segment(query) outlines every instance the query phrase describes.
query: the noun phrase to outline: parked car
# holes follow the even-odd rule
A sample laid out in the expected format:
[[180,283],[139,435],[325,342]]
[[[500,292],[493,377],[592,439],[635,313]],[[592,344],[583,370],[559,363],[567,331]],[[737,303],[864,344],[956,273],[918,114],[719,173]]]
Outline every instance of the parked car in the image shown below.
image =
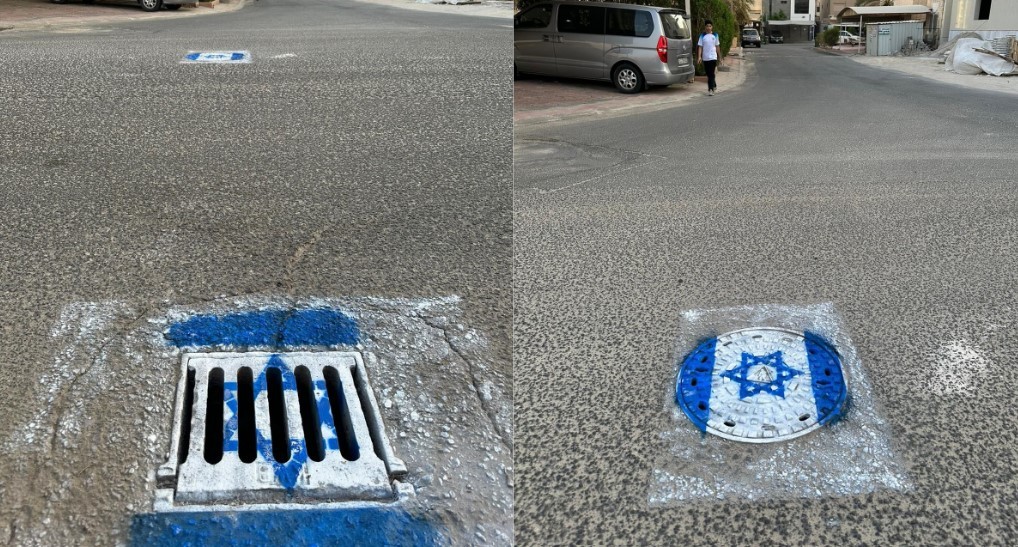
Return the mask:
[[668,85],[692,81],[695,74],[692,35],[685,14],[680,10],[659,7],[583,1],[554,0],[528,8],[514,17],[514,68],[517,74],[523,73],[596,80],[609,80],[622,93],[637,93],[649,85]]
[[744,49],[747,45],[754,46],[760,49],[761,45],[761,38],[758,31],[755,29],[743,29],[741,35],[741,44]]
[[779,31],[775,30],[770,33],[768,37],[769,43],[783,43],[783,34]]
[[[180,8],[182,4],[193,2],[198,0],[137,0],[138,3],[143,11],[150,12],[157,11],[164,7],[169,10],[175,10]],[[67,3],[67,0],[50,0],[52,3],[59,4]],[[82,0],[83,3],[93,3],[95,0]]]
[[842,30],[839,34],[839,44],[844,44],[859,45],[859,37],[847,31]]

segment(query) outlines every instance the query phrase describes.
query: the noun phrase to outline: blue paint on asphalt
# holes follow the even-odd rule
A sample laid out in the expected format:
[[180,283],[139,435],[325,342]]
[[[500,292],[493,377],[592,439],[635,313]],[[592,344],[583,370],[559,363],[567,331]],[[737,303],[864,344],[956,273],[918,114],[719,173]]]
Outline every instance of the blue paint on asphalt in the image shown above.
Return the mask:
[[138,547],[199,546],[297,545],[306,546],[347,545],[437,546],[446,543],[436,523],[411,515],[402,509],[389,507],[362,507],[346,509],[313,509],[294,511],[251,511],[229,512],[163,513],[135,515],[131,525],[131,544]]
[[715,366],[715,353],[717,338],[710,338],[702,343],[684,359],[678,375],[676,390],[676,400],[682,410],[689,418],[702,432],[706,432],[710,409],[709,405],[713,373]]
[[267,346],[277,349],[287,349],[299,346],[323,346],[352,345],[358,343],[360,334],[356,322],[340,311],[331,309],[303,309],[299,310],[275,310],[244,312],[222,316],[200,315],[172,325],[165,336],[173,346],[182,347]]

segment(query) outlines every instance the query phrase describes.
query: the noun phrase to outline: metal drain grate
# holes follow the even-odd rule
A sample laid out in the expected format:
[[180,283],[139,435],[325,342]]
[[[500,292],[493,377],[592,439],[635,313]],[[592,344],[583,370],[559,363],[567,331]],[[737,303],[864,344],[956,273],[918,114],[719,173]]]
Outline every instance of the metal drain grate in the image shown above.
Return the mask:
[[157,477],[164,505],[216,503],[261,503],[324,502],[392,499],[396,497],[392,479],[407,473],[404,463],[393,455],[360,352],[249,353],[191,353],[183,357],[169,461],[159,469]]

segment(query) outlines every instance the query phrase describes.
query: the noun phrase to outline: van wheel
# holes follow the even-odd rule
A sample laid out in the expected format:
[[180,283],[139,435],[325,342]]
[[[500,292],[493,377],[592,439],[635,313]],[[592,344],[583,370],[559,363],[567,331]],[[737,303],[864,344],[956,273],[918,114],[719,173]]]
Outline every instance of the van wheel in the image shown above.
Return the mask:
[[629,63],[623,63],[615,68],[612,76],[612,80],[617,90],[623,93],[636,93],[644,89],[645,84],[645,80],[639,69],[635,66]]
[[162,6],[162,0],[139,0],[142,10],[148,12],[154,12],[159,10]]

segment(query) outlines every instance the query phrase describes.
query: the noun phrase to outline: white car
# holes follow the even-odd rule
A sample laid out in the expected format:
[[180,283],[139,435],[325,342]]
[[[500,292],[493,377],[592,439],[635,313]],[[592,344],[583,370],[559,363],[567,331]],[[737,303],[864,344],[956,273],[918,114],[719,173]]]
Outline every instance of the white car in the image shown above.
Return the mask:
[[841,30],[839,36],[839,44],[844,44],[859,45],[859,37],[847,31]]

